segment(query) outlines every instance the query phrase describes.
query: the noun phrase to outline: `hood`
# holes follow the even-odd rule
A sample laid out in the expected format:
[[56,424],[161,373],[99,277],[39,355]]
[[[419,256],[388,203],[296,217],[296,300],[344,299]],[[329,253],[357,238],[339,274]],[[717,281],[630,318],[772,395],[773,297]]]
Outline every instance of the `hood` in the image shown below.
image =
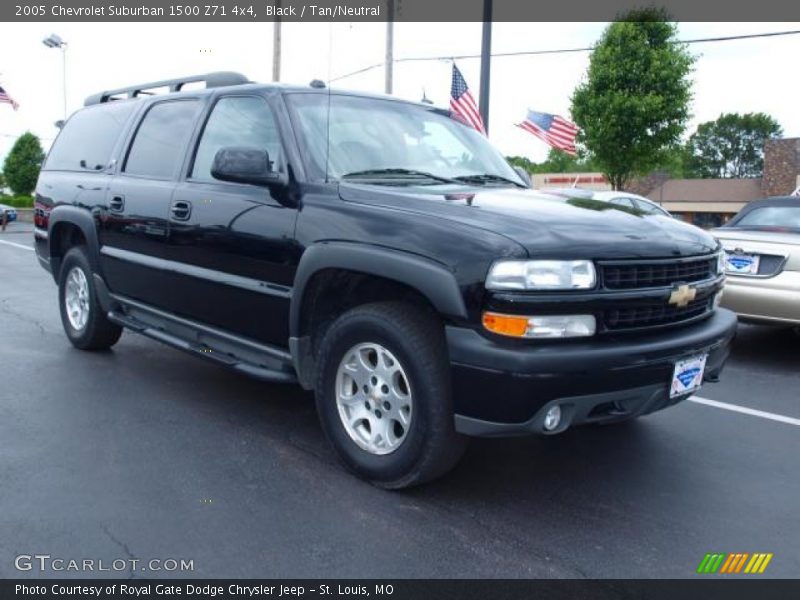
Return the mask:
[[603,259],[664,258],[697,255],[712,252],[719,246],[713,236],[696,227],[666,216],[648,215],[600,201],[583,198],[558,197],[527,189],[487,187],[471,188],[456,186],[397,187],[342,183],[339,189],[341,198],[346,201],[395,209],[448,220],[500,234],[522,245],[531,257]]

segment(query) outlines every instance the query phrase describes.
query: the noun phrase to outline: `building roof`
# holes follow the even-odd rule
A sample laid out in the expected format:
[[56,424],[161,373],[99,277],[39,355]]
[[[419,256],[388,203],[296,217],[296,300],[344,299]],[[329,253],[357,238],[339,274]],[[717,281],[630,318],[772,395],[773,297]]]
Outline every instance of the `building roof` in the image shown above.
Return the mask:
[[764,197],[761,188],[761,179],[668,179],[647,193],[646,197],[658,203],[669,202],[719,202],[744,203]]

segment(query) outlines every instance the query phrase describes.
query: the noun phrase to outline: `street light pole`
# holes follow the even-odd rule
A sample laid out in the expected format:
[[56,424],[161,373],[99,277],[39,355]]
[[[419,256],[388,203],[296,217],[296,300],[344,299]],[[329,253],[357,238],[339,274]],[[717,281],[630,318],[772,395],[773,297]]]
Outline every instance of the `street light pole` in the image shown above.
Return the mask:
[[386,39],[385,62],[385,94],[392,94],[393,88],[393,50],[394,16],[395,11],[394,6],[394,0],[387,0],[387,22]]
[[479,108],[485,129],[488,135],[489,127],[489,113],[490,79],[491,45],[492,23],[492,15],[493,13],[492,0],[484,0],[482,41],[481,52],[480,86],[479,103]]
[[61,50],[62,54],[62,82],[63,104],[63,118],[66,122],[67,114],[67,95],[66,72],[66,56],[67,42],[54,33],[43,39],[43,44],[49,48],[56,48]]
[[[273,69],[272,78],[274,82],[280,82],[281,58],[281,16],[276,16],[273,24],[274,28],[273,33]],[[276,3],[276,7],[280,8],[282,4],[280,0]]]

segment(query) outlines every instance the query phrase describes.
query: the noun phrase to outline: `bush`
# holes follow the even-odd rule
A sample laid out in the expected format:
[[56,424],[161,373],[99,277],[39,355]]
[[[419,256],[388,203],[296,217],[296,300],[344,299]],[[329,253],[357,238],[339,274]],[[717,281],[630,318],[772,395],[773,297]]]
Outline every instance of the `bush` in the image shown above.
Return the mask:
[[0,204],[8,205],[17,208],[32,208],[34,200],[33,196],[24,195],[10,196],[0,195]]
[[40,168],[45,156],[38,137],[29,132],[27,132],[18,138],[6,158],[3,168],[3,173],[6,185],[18,196],[31,194],[35,188]]

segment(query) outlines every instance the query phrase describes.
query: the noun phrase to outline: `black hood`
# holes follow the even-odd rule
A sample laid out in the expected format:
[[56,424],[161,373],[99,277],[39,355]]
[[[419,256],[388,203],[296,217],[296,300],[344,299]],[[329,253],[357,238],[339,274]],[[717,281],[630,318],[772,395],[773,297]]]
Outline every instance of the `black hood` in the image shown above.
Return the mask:
[[699,255],[715,251],[718,244],[711,235],[696,227],[666,216],[646,215],[605,202],[581,198],[562,198],[527,189],[484,187],[478,189],[449,186],[421,187],[396,187],[342,183],[339,194],[343,200],[407,211],[448,220],[494,232],[514,240],[525,248],[531,257],[606,259],[625,258],[662,258]]

